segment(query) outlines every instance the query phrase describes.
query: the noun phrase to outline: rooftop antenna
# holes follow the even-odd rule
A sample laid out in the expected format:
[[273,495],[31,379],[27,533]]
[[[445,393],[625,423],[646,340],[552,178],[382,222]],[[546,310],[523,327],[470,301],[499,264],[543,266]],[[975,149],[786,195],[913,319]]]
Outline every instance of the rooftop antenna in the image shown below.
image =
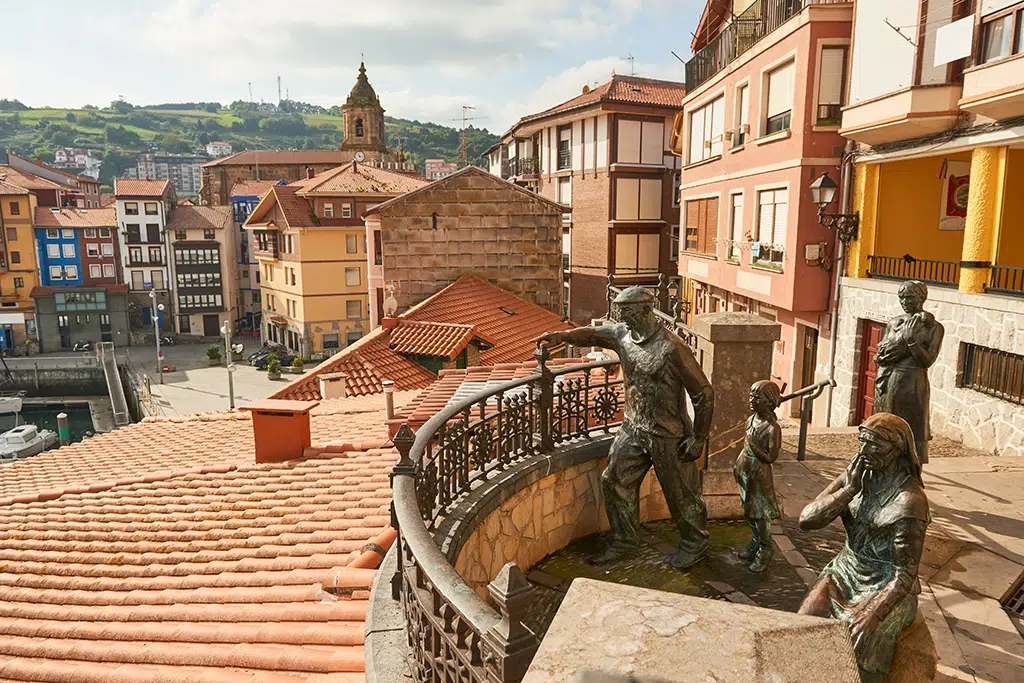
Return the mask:
[[248,82],[249,102],[252,103],[253,101],[252,86],[251,81]]
[[281,93],[281,78],[278,74],[277,79],[278,101],[279,106],[282,100]]
[[630,77],[635,75],[634,65],[635,67],[635,60],[634,56],[630,53],[627,58],[630,66]]
[[[471,110],[475,110],[475,107],[470,105],[462,105],[462,118],[461,116],[462,127],[460,133],[461,161],[463,167],[468,166],[468,160],[466,136],[466,122],[475,120],[489,117],[471,117],[466,114]],[[450,119],[453,121],[458,121],[461,119]]]

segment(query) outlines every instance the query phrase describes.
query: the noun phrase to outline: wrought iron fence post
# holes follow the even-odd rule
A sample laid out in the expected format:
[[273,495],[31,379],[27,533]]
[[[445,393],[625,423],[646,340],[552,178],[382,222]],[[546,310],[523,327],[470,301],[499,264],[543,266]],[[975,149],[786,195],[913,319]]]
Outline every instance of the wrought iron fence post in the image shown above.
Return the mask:
[[[392,488],[394,488],[394,480],[396,476],[406,476],[415,477],[416,465],[410,458],[410,452],[415,440],[415,434],[409,427],[407,423],[402,423],[398,431],[393,439],[393,443],[401,456],[399,460],[393,467],[390,477]],[[397,564],[396,571],[391,581],[391,587],[392,599],[399,600],[401,593],[403,566],[403,555],[401,541],[401,531],[399,527],[393,498],[390,509],[391,517],[391,525],[399,534],[395,541],[397,556]]]
[[483,635],[485,653],[483,659],[488,683],[519,683],[525,675],[539,645],[536,635],[521,621],[528,612],[532,587],[516,564],[511,562],[505,565],[498,575],[488,586],[488,592],[502,615],[502,620]]
[[551,430],[551,420],[553,404],[553,394],[554,376],[546,364],[550,357],[550,353],[545,343],[538,343],[535,353],[540,375],[539,381],[538,426],[540,437],[540,453],[549,453],[553,448],[553,442]]

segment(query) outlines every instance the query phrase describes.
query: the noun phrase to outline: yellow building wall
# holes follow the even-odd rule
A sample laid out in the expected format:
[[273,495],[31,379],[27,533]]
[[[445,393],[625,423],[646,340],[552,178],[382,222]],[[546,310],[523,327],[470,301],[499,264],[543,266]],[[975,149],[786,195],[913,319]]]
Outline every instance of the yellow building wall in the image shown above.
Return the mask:
[[[6,297],[14,295],[16,306],[0,309],[0,311],[25,313],[27,320],[34,320],[35,303],[30,294],[33,288],[39,284],[37,255],[33,231],[33,218],[37,204],[35,195],[2,195],[0,199],[0,214],[5,231],[15,230],[16,238],[11,240],[7,232],[7,270],[0,273],[0,293],[6,302],[11,300]],[[14,326],[15,343],[23,343],[26,338],[26,329],[22,326]],[[18,253],[20,263],[14,263],[12,256],[14,252]],[[16,216],[11,209],[13,203],[19,207]],[[15,287],[15,278],[21,278],[21,287]]]
[[997,265],[1024,267],[1024,149],[1010,149],[1009,154],[1006,185],[996,261]]
[[964,231],[938,230],[943,188],[942,168],[944,160],[970,162],[970,153],[880,163],[880,174],[878,208],[874,255],[898,257],[908,253],[916,258],[960,262],[963,244]]

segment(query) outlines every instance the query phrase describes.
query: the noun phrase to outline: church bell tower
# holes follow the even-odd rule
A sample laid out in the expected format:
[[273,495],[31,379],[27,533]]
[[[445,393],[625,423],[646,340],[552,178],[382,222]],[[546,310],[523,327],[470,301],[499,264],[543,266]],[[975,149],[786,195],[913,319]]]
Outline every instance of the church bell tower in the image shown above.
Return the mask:
[[349,94],[346,103],[342,106],[344,134],[341,150],[351,152],[354,159],[356,151],[362,151],[369,160],[378,160],[388,152],[384,129],[384,111],[375,92],[366,75],[365,65],[361,61],[356,82]]

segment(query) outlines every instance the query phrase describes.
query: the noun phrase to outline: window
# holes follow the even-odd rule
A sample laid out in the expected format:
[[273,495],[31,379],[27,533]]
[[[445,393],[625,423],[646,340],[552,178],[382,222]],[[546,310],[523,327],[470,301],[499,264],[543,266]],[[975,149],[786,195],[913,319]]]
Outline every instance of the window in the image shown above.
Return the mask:
[[732,147],[736,148],[744,145],[747,139],[749,108],[749,85],[742,85],[736,89],[736,109],[734,122],[736,127],[733,133],[733,142]]
[[144,202],[144,210],[146,215],[158,215],[158,202]]
[[346,235],[346,253],[353,254],[358,253],[358,235]]
[[149,262],[152,263],[161,263],[163,259],[160,247],[150,247],[148,252]]
[[113,257],[113,245],[110,243],[102,243],[101,246],[102,255],[106,257]]
[[10,254],[10,259],[12,264],[21,264],[20,251],[11,251]]
[[49,266],[49,275],[51,280],[58,280],[63,278],[63,269],[59,266]]
[[690,114],[690,139],[689,160],[690,164],[712,158],[722,154],[722,146],[724,123],[724,96],[721,96]]
[[785,130],[790,128],[794,93],[795,62],[790,61],[786,64],[775,69],[767,74],[766,120],[764,134],[768,135]]
[[672,206],[677,209],[680,205],[681,179],[681,171],[677,171],[673,174],[672,183]]
[[752,252],[752,261],[760,265],[782,268],[784,257],[787,221],[788,215],[788,190],[781,189],[760,192],[758,198],[758,207],[757,232],[755,239],[757,243]]
[[678,261],[679,245],[679,225],[672,225],[670,228],[670,260],[674,261]]
[[78,279],[78,270],[77,266],[73,265],[69,265],[64,267],[65,278],[71,280]]
[[105,228],[99,228],[99,236],[103,238],[108,238],[111,236],[111,232],[110,228],[103,227]]
[[328,349],[339,349],[339,334],[324,334],[322,337],[322,346],[325,350]]
[[9,203],[10,215],[17,216],[21,214],[20,202],[12,201]]
[[163,272],[159,270],[150,270],[151,280],[154,289],[164,289],[164,281]]
[[73,229],[69,229],[65,228],[66,229],[62,229],[62,237],[65,239],[75,239],[75,232]]
[[818,98],[816,121],[817,125],[840,125],[842,116],[841,111],[843,98],[847,53],[847,48],[843,46],[823,47],[820,60],[819,71]]
[[357,320],[362,318],[362,311],[361,302],[357,300],[348,300],[346,303],[346,315],[349,320]]
[[147,240],[148,243],[158,243],[161,241],[160,236],[160,229],[158,224],[146,224]]
[[144,290],[144,274],[140,271],[133,271],[131,274],[131,278],[132,282],[131,287],[134,290]]
[[615,234],[615,274],[629,274],[656,273],[659,269],[660,241],[660,234],[656,233],[647,234]]
[[63,244],[62,249],[64,258],[75,258],[76,253],[75,244]]
[[87,255],[90,257],[99,257],[99,245],[95,243],[89,243],[86,245],[87,249]]
[[325,203],[323,206],[323,213],[324,217],[330,218],[334,217],[334,208],[333,203]]
[[84,232],[86,238],[92,239],[96,237],[96,228],[86,228]]
[[730,221],[730,241],[728,251],[727,260],[739,263],[741,259],[741,246],[743,239],[742,225],[743,221],[743,193],[731,194]]
[[58,259],[61,257],[59,244],[47,244],[47,257],[52,258]]
[[9,242],[17,240],[18,236],[17,229],[8,227],[6,231],[7,241]]
[[557,170],[567,170],[571,168],[571,126],[563,126],[558,129],[558,147]]
[[1011,403],[1024,404],[1024,356],[971,343],[961,343],[959,386],[977,391]]
[[24,278],[22,277],[15,277],[14,280],[14,286],[17,290],[24,287]]
[[351,218],[353,214],[352,211],[352,206],[348,204],[343,204],[341,207],[341,214],[342,218]]
[[126,224],[126,240],[128,244],[138,244],[142,242],[139,224]]
[[718,210],[719,201],[717,197],[687,201],[685,205],[685,250],[702,254],[715,255],[716,251],[715,240],[717,236]]
[[139,208],[137,202],[125,202],[124,206],[126,215],[139,215]]
[[89,267],[90,273],[90,277],[96,278],[100,278],[102,272],[100,264],[91,264]]
[[345,281],[347,286],[359,286],[361,283],[360,268],[345,268]]
[[557,193],[557,199],[558,203],[569,206],[572,204],[571,189],[571,178],[568,177],[558,178]]
[[356,120],[355,125],[355,135],[358,137],[364,137],[364,124],[362,118]]
[[655,164],[660,165],[664,163],[664,121],[647,121],[619,118],[617,122],[617,132],[616,163],[626,163]]
[[115,277],[115,272],[113,264],[102,264],[102,276],[105,278],[111,278]]
[[47,238],[54,239],[59,238],[59,229],[51,228],[46,230],[46,234]]
[[187,241],[187,231],[182,229],[175,229],[175,241]]
[[184,334],[191,333],[191,319],[189,315],[178,315],[179,323],[179,331]]
[[660,220],[662,203],[662,183],[661,178],[620,178],[616,178],[615,213],[615,220]]
[[203,240],[215,240],[215,231],[212,229],[203,229]]

